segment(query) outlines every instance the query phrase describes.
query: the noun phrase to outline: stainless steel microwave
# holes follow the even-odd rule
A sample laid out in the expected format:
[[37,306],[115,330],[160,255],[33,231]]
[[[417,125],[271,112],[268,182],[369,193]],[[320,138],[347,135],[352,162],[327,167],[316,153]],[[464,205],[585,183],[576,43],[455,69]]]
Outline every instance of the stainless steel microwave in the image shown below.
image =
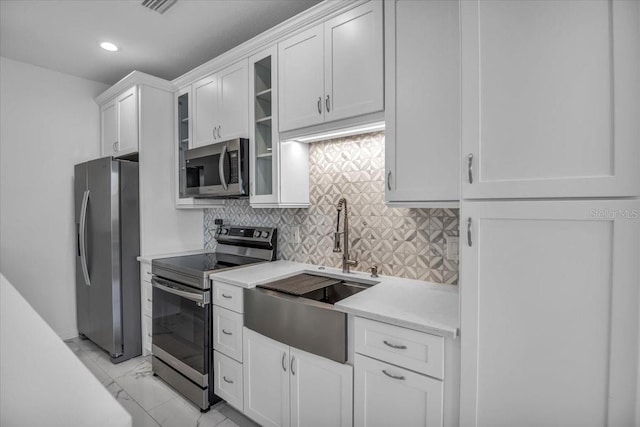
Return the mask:
[[180,197],[209,198],[237,198],[249,196],[249,143],[248,139],[240,138],[187,150],[184,157],[185,161],[182,169],[184,185],[181,186]]

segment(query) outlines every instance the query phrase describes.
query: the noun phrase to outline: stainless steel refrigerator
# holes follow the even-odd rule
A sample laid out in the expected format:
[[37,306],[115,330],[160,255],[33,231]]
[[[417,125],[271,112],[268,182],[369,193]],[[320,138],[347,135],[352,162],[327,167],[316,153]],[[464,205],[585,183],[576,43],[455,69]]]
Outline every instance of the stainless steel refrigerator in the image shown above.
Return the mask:
[[107,157],[76,165],[74,170],[75,218],[77,237],[76,260],[76,301],[78,329],[81,335],[91,340],[110,354],[112,362],[118,363],[141,354],[141,334],[139,266],[136,258],[139,254],[139,235],[138,163]]

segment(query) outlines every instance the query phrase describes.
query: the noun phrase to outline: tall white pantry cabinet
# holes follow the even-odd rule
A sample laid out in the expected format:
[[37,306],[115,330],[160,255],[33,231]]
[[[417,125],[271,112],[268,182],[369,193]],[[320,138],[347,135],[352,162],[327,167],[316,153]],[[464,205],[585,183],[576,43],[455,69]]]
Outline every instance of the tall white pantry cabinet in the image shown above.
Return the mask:
[[460,221],[462,370],[461,375],[461,426],[592,426],[629,427],[637,425],[638,316],[640,268],[640,1],[477,2],[464,0],[461,5],[462,123],[462,197]]

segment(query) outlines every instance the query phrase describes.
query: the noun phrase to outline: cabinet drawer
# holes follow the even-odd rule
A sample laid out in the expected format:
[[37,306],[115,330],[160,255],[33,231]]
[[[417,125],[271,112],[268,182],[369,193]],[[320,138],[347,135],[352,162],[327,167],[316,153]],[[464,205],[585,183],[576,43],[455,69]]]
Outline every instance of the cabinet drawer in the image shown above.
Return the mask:
[[[442,381],[360,355],[356,354],[354,361],[354,427],[363,427],[409,426],[422,427],[443,427],[443,395],[444,389]],[[396,410],[388,410],[395,405]]]
[[213,305],[213,321],[214,341],[213,345],[214,349],[238,361],[242,362],[242,338],[243,318],[242,314],[237,313],[218,306]]
[[141,280],[150,283],[152,274],[151,269],[152,269],[151,264],[141,262],[141,270],[140,274]]
[[152,317],[149,315],[143,315],[142,318],[142,329],[141,327],[142,337],[143,355],[147,355],[151,354],[152,344]]
[[444,379],[444,339],[437,336],[362,318],[355,317],[355,352],[370,356],[378,359],[441,379]]
[[151,316],[152,314],[152,287],[151,283],[145,281],[141,281],[141,294],[142,312],[144,315]]
[[214,351],[214,393],[225,400],[227,403],[242,412],[243,410],[243,365],[240,363],[224,355],[217,351]]
[[239,313],[243,313],[243,288],[215,281],[213,281],[213,304],[220,306]]

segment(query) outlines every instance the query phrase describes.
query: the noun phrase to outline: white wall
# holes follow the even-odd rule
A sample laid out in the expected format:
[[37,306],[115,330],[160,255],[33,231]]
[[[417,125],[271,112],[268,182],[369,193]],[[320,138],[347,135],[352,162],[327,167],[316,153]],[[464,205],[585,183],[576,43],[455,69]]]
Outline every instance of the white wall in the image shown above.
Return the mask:
[[99,156],[99,109],[93,98],[108,88],[106,85],[0,57],[0,270],[34,308],[62,338],[77,336],[75,304],[75,239],[73,205],[73,165]]

